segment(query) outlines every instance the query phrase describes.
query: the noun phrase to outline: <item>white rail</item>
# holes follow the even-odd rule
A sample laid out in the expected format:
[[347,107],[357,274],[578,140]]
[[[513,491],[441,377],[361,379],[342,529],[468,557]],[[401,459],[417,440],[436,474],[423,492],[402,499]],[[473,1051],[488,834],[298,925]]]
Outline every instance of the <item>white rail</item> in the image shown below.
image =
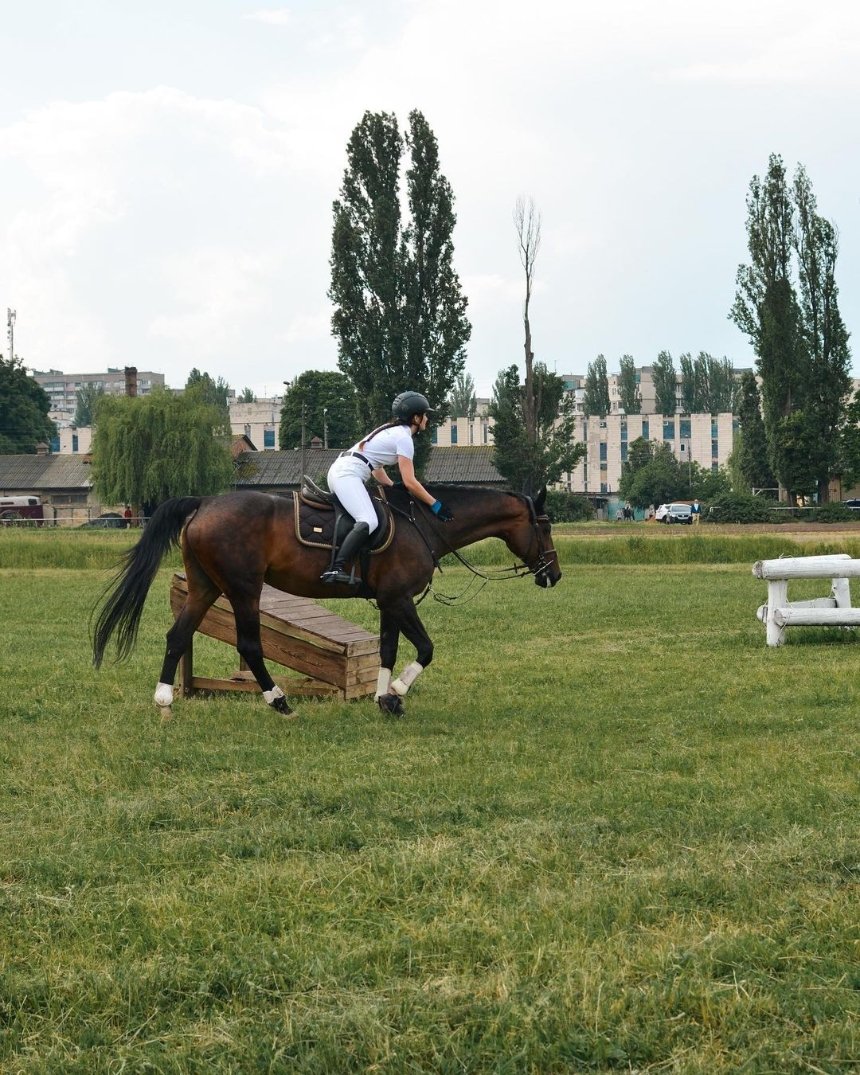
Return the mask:
[[[834,554],[825,556],[791,557],[756,562],[752,569],[754,576],[768,582],[768,600],[757,611],[757,616],[766,625],[766,641],[768,646],[778,646],[784,644],[786,628],[790,626],[819,626],[852,627],[860,626],[860,609],[852,608],[849,579],[860,577],[860,560],[854,559],[848,554]],[[789,603],[787,593],[789,579],[831,578],[831,591],[830,596]]]

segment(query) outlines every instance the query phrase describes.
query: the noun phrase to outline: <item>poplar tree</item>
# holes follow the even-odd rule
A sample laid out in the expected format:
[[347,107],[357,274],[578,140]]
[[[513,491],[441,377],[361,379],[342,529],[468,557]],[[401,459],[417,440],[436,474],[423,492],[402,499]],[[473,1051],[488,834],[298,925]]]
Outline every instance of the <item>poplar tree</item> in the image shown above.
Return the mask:
[[452,417],[466,417],[471,419],[475,416],[477,405],[474,379],[467,373],[460,373],[455,380],[454,387],[451,394],[449,410]]
[[736,463],[745,482],[752,489],[759,488],[774,488],[776,483],[770,466],[766,434],[761,412],[761,402],[755,374],[750,370],[741,375],[738,391],[738,417],[740,434]]
[[584,414],[588,417],[592,416],[605,418],[611,409],[608,380],[607,365],[604,355],[599,354],[593,362],[588,365],[585,381],[585,387],[583,404]]
[[809,381],[805,407],[805,417],[814,447],[814,465],[820,502],[827,500],[830,475],[834,472],[839,457],[838,436],[851,386],[849,337],[838,306],[838,288],[835,281],[835,268],[838,252],[838,239],[834,225],[817,214],[817,203],[803,165],[796,170],[793,188],[797,217],[795,238],[798,266],[798,286],[803,346],[807,356]]
[[[463,368],[471,327],[466,317],[467,302],[453,264],[454,197],[449,183],[440,170],[437,140],[422,114],[412,110],[404,138],[393,114],[366,112],[347,143],[347,165],[338,199],[334,203],[329,297],[335,306],[331,324],[338,343],[338,366],[354,385],[361,428],[368,429],[389,417],[392,398],[406,389],[423,392],[437,411],[436,420],[442,422],[455,380]],[[406,154],[404,214],[401,210],[400,164]]]
[[661,351],[652,366],[652,377],[655,390],[655,408],[657,413],[665,415],[674,415],[676,411],[676,373],[673,359],[669,351]]
[[618,381],[619,389],[620,405],[625,414],[640,414],[642,401],[637,377],[635,363],[633,356],[626,354],[620,358],[620,369]]
[[782,158],[772,154],[764,180],[754,175],[747,198],[747,232],[750,263],[738,268],[736,300],[729,315],[748,336],[757,356],[757,367],[761,380],[762,405],[771,466],[792,500],[797,492],[817,491],[821,500],[827,499],[829,478],[837,464],[837,437],[850,385],[848,336],[838,308],[835,266],[838,250],[835,227],[818,215],[816,201],[804,168],[799,166],[790,190]]

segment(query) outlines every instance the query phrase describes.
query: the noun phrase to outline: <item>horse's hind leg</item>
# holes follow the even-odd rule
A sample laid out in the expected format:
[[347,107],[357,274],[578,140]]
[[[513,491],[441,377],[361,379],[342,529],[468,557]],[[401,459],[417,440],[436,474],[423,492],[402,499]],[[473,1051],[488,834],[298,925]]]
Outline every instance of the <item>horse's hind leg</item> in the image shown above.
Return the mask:
[[163,663],[155,694],[155,703],[162,708],[172,705],[174,690],[173,686],[179,661],[188,648],[194,633],[209,609],[220,594],[220,590],[196,563],[190,564],[186,562],[186,576],[188,593],[185,604],[166,636],[166,649]]
[[275,683],[266,667],[263,654],[260,629],[259,597],[251,599],[228,595],[233,606],[237,633],[237,651],[257,680],[267,703],[278,712],[285,715],[292,713],[282,689]]

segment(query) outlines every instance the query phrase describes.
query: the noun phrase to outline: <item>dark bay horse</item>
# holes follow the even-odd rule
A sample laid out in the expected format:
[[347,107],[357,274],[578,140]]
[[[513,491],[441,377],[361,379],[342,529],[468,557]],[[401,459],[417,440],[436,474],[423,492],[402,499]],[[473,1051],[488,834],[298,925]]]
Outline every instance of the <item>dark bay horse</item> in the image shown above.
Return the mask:
[[[166,552],[179,541],[185,565],[188,594],[185,605],[168,632],[166,651],[154,700],[162,707],[171,705],[176,667],[210,606],[223,593],[231,603],[235,615],[238,652],[253,673],[269,705],[285,715],[292,711],[265,666],[260,639],[259,601],[263,583],[298,596],[313,598],[371,597],[380,611],[380,671],[376,697],[383,711],[402,714],[402,697],[433,658],[433,645],[417,613],[414,598],[428,587],[438,561],[447,553],[488,537],[501,538],[542,587],[555,586],[561,576],[548,518],[544,513],[545,488],[536,499],[486,488],[437,485],[429,488],[452,511],[454,521],[442,522],[423,504],[411,501],[402,486],[385,490],[395,515],[395,534],[387,550],[371,557],[362,587],[323,584],[319,577],[329,564],[329,551],[305,546],[296,539],[293,497],[243,491],[211,497],[187,497],[167,500],[157,508],[136,545],[125,554],[124,564],[100,603],[93,634],[94,664],[99,668],[111,637],[116,633],[118,659],[127,657],[134,646],[146,597]],[[401,633],[416,649],[416,660],[406,665],[396,680],[391,680]]]

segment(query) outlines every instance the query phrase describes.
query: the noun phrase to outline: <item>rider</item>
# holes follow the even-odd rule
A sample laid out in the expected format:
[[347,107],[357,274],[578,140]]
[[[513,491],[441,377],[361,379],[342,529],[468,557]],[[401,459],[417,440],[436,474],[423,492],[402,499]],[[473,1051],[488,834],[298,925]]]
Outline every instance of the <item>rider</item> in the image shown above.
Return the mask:
[[413,462],[414,454],[413,436],[427,428],[429,415],[434,413],[426,397],[418,392],[405,391],[393,400],[391,421],[377,428],[338,457],[328,471],[328,486],[355,521],[353,529],[345,536],[331,568],[320,577],[326,583],[357,583],[345,569],[366,544],[378,525],[376,513],[364,483],[371,475],[383,486],[394,486],[383,466],[397,464],[403,484],[414,498],[426,504],[443,521],[449,521],[454,517],[443,504],[429,493],[415,475]]

